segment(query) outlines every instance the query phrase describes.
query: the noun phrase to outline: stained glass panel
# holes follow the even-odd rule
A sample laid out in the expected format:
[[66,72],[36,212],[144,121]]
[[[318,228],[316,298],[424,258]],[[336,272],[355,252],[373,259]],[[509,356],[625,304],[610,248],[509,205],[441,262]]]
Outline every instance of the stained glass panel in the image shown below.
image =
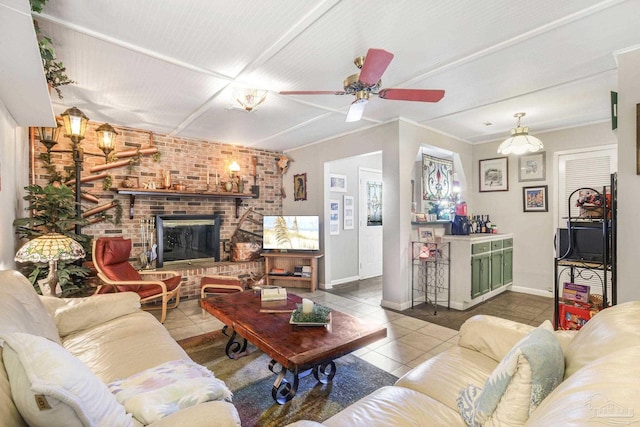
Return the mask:
[[367,226],[382,226],[382,182],[376,181],[367,181]]
[[423,200],[436,201],[450,197],[452,191],[453,181],[453,160],[442,159],[423,154],[423,165],[422,169],[423,189]]

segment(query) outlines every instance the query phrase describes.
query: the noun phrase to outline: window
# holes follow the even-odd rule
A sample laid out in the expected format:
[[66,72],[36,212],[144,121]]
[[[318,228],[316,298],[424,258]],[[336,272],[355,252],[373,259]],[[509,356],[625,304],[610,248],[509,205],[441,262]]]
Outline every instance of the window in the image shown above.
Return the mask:
[[575,217],[579,216],[578,206],[569,206],[568,199],[570,194],[575,190],[582,187],[590,187],[599,191],[610,184],[610,174],[617,171],[617,148],[604,148],[588,151],[567,153],[558,155],[558,190],[557,223],[559,227],[564,227],[569,216]]
[[[586,187],[592,188],[602,192],[603,187],[610,185],[611,179],[610,174],[617,171],[617,148],[612,146],[583,151],[557,154],[558,162],[558,173],[557,177],[558,193],[557,214],[556,219],[558,228],[567,228],[567,217],[578,217],[580,208],[573,203],[571,207],[568,200],[571,193],[579,188]],[[591,292],[597,294],[602,292],[602,275],[589,270],[577,270],[573,282],[591,286]],[[570,270],[566,268],[560,268],[558,282],[560,286],[565,282],[571,282]],[[611,287],[611,275],[607,274],[607,287]]]

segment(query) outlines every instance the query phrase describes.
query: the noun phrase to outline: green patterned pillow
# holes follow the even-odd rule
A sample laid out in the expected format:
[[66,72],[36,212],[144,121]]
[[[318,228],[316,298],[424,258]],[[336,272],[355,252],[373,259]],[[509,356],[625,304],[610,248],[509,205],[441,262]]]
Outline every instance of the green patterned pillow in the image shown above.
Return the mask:
[[474,427],[497,424],[522,425],[526,422],[529,416],[548,394],[562,381],[564,373],[564,357],[560,346],[553,332],[539,326],[518,342],[503,359],[486,381],[482,389],[470,384],[461,391],[457,400],[458,410],[469,427]]

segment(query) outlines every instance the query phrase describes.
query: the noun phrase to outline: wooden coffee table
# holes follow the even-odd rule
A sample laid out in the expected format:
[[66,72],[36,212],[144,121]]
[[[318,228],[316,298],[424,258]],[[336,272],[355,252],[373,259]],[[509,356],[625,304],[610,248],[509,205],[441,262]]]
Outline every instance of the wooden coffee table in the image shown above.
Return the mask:
[[[277,376],[272,389],[272,396],[276,402],[282,404],[292,399],[296,394],[300,378],[312,373],[319,382],[326,383],[332,380],[336,372],[335,359],[372,343],[386,336],[386,328],[381,326],[365,322],[358,318],[332,309],[330,322],[325,326],[298,326],[289,323],[291,313],[301,301],[301,297],[289,293],[286,306],[280,308],[285,312],[267,313],[261,312],[262,306],[259,292],[246,291],[229,294],[215,295],[201,300],[201,307],[225,324],[225,333],[230,337],[226,347],[226,353],[231,358],[246,350],[247,340],[272,358],[268,368]],[[293,377],[291,381],[285,379],[288,371]]]

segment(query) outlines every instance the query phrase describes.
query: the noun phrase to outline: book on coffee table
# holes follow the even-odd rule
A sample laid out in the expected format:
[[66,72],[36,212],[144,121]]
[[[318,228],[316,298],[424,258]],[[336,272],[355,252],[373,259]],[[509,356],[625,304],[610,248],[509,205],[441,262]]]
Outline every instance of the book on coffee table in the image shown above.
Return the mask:
[[281,300],[261,301],[260,313],[290,313],[294,311],[298,307],[296,303],[288,299],[279,299]]
[[282,300],[287,300],[287,293],[286,289],[282,288],[266,288],[261,290],[261,301],[263,302],[267,301]]

